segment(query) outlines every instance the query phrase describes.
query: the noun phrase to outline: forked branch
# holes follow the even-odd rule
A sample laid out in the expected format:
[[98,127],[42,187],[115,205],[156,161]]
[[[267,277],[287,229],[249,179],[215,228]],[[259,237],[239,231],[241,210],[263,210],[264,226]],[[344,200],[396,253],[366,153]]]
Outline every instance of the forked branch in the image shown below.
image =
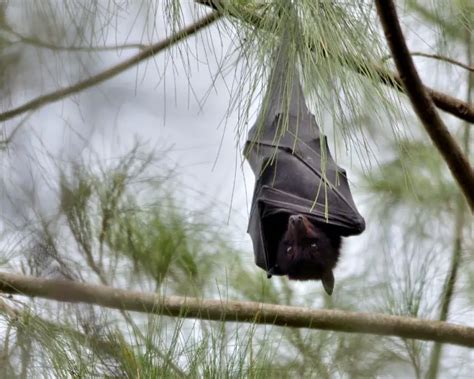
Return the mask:
[[[474,105],[444,93],[428,87],[424,87],[429,94],[436,106],[440,109],[450,114],[470,123],[474,123]],[[351,69],[361,75],[372,77],[371,73],[376,73],[377,77],[382,83],[399,91],[403,92],[404,90],[400,77],[395,73],[382,67],[366,62],[361,62],[354,57],[350,56],[346,56],[342,61]],[[255,27],[266,27],[261,21],[261,17],[257,14],[248,12],[239,13],[228,7],[220,0],[195,0],[196,3],[204,5],[210,8],[228,12],[233,17],[242,21],[246,22]]]
[[419,119],[438,150],[446,162],[455,179],[458,183],[471,209],[474,210],[474,171],[458,143],[454,139],[440,117],[431,98],[422,83],[411,57],[402,32],[393,0],[375,0],[376,8],[383,27],[384,33],[406,92]]

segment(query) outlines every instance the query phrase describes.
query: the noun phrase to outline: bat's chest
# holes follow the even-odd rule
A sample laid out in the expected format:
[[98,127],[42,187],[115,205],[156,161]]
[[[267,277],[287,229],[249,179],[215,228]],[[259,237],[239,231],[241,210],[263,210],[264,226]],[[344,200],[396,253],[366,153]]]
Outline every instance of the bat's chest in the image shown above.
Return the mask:
[[324,196],[326,192],[322,185],[321,178],[315,174],[316,173],[300,161],[299,158],[285,151],[281,151],[277,155],[271,165],[264,168],[261,174],[262,181],[271,187],[285,192],[306,200],[315,201],[324,205]]

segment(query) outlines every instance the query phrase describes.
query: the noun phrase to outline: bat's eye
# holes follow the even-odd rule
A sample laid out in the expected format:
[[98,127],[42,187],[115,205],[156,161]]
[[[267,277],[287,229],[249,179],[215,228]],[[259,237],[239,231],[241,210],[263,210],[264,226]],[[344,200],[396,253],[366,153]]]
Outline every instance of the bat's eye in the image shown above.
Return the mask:
[[311,246],[311,248],[316,249],[317,248],[317,244],[316,243],[312,243]]
[[292,248],[293,247],[289,246],[286,251],[287,251],[288,254],[290,254],[292,250]]

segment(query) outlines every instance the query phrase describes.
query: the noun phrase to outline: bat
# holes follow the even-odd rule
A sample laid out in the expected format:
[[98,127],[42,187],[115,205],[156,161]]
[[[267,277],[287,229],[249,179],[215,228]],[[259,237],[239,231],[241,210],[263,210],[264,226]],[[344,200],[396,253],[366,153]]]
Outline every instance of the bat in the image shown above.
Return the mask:
[[285,275],[294,280],[321,280],[327,293],[331,295],[334,285],[333,270],[340,256],[341,238],[362,233],[365,228],[365,221],[358,211],[352,197],[345,170],[337,166],[330,153],[325,135],[321,135],[314,116],[307,108],[296,64],[290,64],[289,58],[298,39],[287,33],[281,37],[280,46],[276,49],[269,80],[260,112],[254,125],[249,131],[243,153],[256,177],[248,228],[252,241],[256,265],[266,271],[268,279],[275,275]]

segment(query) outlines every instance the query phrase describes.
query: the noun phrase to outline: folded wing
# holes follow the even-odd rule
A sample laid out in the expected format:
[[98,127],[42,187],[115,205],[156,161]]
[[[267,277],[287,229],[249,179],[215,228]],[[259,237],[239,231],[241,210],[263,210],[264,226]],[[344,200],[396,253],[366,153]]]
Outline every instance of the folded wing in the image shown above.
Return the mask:
[[365,228],[365,222],[355,206],[348,183],[345,170],[337,166],[330,153],[325,136],[321,136],[314,115],[310,113],[307,107],[296,67],[288,76],[288,67],[289,41],[284,41],[276,53],[276,58],[262,108],[255,124],[249,132],[244,153],[256,177],[256,181],[248,230],[253,242],[256,265],[270,273],[278,275],[278,269],[274,270],[276,249],[287,224],[288,217],[293,214],[304,214],[314,222],[330,228],[343,236],[360,234]]

